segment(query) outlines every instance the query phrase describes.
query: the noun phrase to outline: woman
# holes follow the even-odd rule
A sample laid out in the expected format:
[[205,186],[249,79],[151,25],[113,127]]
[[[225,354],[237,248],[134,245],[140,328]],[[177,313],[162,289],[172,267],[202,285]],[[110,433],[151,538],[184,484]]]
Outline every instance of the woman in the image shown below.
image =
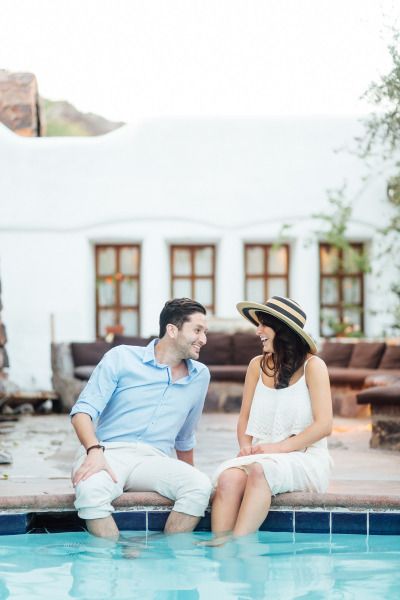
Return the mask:
[[242,536],[258,530],[268,513],[272,495],[292,491],[307,491],[322,492],[327,489],[331,465],[326,438],[332,431],[332,408],[329,379],[325,363],[314,354],[318,351],[313,340],[304,330],[306,315],[298,304],[289,298],[274,296],[264,304],[243,301],[236,306],[241,314],[257,327],[256,332],[262,343],[263,354],[252,359],[247,370],[242,403],[237,429],[240,450],[236,458],[224,462],[218,469],[214,478],[216,489],[212,504],[212,527],[215,537],[209,544],[219,546],[232,537]]

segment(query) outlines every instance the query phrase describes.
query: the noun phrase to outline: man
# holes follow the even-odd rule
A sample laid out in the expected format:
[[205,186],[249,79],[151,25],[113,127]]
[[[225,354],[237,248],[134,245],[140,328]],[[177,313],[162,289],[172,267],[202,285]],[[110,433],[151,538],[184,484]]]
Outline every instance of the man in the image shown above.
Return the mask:
[[[210,377],[207,367],[197,361],[201,348],[206,342],[206,310],[202,305],[192,300],[184,298],[167,301],[160,315],[160,328],[159,339],[152,341],[147,347],[119,346],[112,349],[103,357],[71,411],[72,423],[82,445],[73,469],[73,482],[76,493],[75,505],[81,518],[85,519],[89,532],[96,536],[117,539],[120,533],[112,516],[113,508],[110,502],[125,491],[155,491],[176,501],[165,526],[166,533],[192,531],[207,507],[212,487],[207,476],[193,467],[194,432],[202,411]],[[178,460],[169,456],[175,447]],[[97,427],[93,424],[98,418]]]

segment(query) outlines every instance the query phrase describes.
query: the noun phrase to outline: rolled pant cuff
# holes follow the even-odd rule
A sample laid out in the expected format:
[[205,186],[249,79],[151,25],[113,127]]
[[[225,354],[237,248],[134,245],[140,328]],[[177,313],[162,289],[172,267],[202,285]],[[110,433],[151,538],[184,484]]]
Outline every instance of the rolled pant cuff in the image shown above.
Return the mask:
[[208,504],[205,507],[204,504],[197,504],[192,502],[182,501],[178,500],[173,507],[174,512],[178,512],[192,516],[199,517],[203,517],[207,508]]
[[112,515],[114,508],[101,509],[101,508],[96,507],[94,508],[82,508],[78,509],[78,516],[82,519],[86,520],[106,518]]

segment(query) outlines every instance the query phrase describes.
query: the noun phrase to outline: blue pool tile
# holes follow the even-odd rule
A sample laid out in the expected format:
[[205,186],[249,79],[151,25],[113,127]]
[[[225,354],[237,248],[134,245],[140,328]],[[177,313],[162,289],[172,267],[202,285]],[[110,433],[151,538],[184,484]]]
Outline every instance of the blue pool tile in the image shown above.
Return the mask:
[[329,533],[330,529],[329,512],[303,511],[295,511],[295,531],[305,533]]
[[210,512],[207,512],[204,517],[203,516],[195,529],[195,531],[210,531],[211,529],[211,516]]
[[29,520],[28,533],[56,533],[76,531],[81,531],[85,529],[85,521],[79,518],[76,511],[60,511],[56,512],[46,512],[30,513]]
[[148,530],[153,531],[162,531],[164,528],[168,517],[171,511],[148,511]]
[[400,513],[370,513],[369,518],[369,534],[395,535],[400,535]]
[[260,528],[261,531],[293,531],[293,511],[270,511],[266,519],[263,523]]
[[6,514],[0,515],[0,535],[7,535],[22,534],[26,533],[29,526],[29,515],[26,513],[19,513],[15,514]]
[[120,512],[115,512],[113,515],[117,525],[120,530],[141,531],[146,531],[146,515],[145,511],[128,511],[124,512],[122,511]]
[[367,513],[346,513],[332,512],[332,533],[349,534],[367,534]]

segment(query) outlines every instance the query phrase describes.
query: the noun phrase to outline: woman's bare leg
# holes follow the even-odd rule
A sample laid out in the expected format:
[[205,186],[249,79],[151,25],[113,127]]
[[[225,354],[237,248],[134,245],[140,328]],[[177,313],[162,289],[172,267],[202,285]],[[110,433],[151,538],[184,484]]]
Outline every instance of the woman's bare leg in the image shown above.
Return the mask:
[[247,477],[246,472],[241,469],[235,468],[231,468],[224,471],[220,476],[218,480],[218,485],[212,503],[211,521],[213,533],[218,534],[233,530],[240,507],[246,485]]
[[271,502],[271,492],[265,477],[263,467],[257,462],[247,466],[248,475],[243,497],[233,531],[233,536],[243,536],[257,531],[267,516]]
[[211,519],[212,527],[212,531],[216,537],[213,540],[201,543],[201,545],[221,545],[228,540],[235,525],[246,485],[247,477],[246,472],[238,468],[231,468],[222,472],[218,480],[218,485],[212,501]]

